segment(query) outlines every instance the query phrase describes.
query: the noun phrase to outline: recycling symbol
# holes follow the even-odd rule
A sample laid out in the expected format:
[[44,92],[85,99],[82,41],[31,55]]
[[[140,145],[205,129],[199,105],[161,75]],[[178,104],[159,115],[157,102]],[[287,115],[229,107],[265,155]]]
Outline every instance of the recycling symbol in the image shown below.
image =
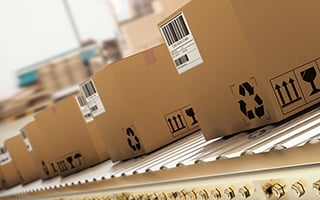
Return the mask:
[[139,139],[135,134],[132,128],[131,129],[130,127],[126,129],[126,133],[128,137],[127,140],[128,144],[133,151],[137,151],[141,150],[141,145]]
[[263,101],[259,95],[254,93],[254,87],[249,84],[251,83],[246,82],[240,85],[239,86],[239,94],[244,97],[246,97],[246,100],[250,99],[250,103],[251,102],[253,101],[255,105],[254,104],[253,108],[248,108],[250,104],[249,105],[243,100],[238,101],[240,107],[240,111],[250,120],[255,118],[256,117],[260,118],[265,115]]

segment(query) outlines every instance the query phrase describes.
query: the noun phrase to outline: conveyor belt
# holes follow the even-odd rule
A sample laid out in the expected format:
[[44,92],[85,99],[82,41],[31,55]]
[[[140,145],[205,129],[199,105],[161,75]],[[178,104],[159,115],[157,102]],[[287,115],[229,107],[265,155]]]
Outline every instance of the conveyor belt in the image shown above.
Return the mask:
[[[314,199],[318,197],[312,190],[320,176],[320,160],[315,153],[320,151],[320,144],[312,144],[320,141],[320,107],[280,125],[270,125],[249,133],[245,132],[237,134],[231,137],[223,137],[206,141],[201,132],[197,132],[148,155],[122,162],[113,163],[109,161],[65,178],[60,177],[45,181],[39,180],[24,186],[20,185],[0,193],[0,197],[11,199],[58,199],[62,197],[69,199],[85,199],[93,196],[97,199],[117,199],[121,198],[130,199],[144,199],[137,194],[146,195],[145,199],[159,199],[160,197],[150,197],[160,191],[167,198],[191,199],[196,192],[192,189],[199,187],[202,192],[204,187],[209,191],[208,198],[214,199],[213,194],[216,189],[221,192],[221,199],[229,199],[228,188],[238,192],[244,184],[251,188],[249,198],[243,198],[236,195],[230,199],[266,199],[278,198],[276,191],[279,184],[286,188],[282,198],[287,199],[296,199],[290,191],[290,185],[301,179],[302,185],[308,185],[311,190],[304,194],[299,199]],[[205,199],[203,193],[197,198]],[[270,185],[268,192],[264,188]],[[207,182],[210,178],[215,181]],[[176,191],[171,193],[167,191]]]

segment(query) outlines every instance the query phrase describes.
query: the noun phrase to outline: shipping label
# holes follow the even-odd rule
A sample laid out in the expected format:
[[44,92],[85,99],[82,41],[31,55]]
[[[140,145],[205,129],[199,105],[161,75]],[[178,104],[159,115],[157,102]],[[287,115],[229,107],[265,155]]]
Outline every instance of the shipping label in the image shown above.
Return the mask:
[[23,130],[20,130],[21,135],[23,138],[23,140],[28,151],[31,152],[33,149],[29,139],[26,134]]
[[80,90],[84,96],[91,112],[94,118],[101,114],[105,112],[105,109],[101,99],[95,86],[93,80],[89,80],[80,86]]
[[80,110],[86,123],[88,123],[92,121],[93,121],[93,117],[90,110],[88,105],[87,105],[83,95],[79,95],[75,96],[75,98],[78,104]]
[[1,165],[5,165],[11,162],[12,160],[10,153],[8,152],[6,147],[2,147],[1,149],[0,147],[0,163]]
[[186,19],[182,12],[177,15],[159,27],[168,48],[173,61],[179,74],[181,74],[197,66],[203,62],[201,55],[192,34]]

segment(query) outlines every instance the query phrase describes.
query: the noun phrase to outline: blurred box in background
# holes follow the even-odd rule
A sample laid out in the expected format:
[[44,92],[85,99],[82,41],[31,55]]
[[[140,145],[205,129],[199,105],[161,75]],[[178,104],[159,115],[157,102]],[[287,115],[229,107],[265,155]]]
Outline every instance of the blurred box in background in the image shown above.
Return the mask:
[[36,167],[35,163],[32,156],[31,151],[33,150],[31,145],[26,146],[24,140],[28,140],[27,139],[24,133],[22,131],[22,134],[10,138],[5,141],[4,143],[12,158],[12,162],[15,168],[21,179],[22,184],[26,184],[36,180],[40,178],[40,169]]
[[8,119],[12,118],[11,120],[19,118],[27,115],[31,113],[36,112],[42,109],[52,102],[50,98],[50,94],[48,91],[41,89],[43,88],[37,85],[32,85],[34,86],[29,86],[24,88],[19,91],[14,95],[6,100],[3,101],[1,106],[0,107],[0,119]]
[[[105,64],[109,64],[122,58],[122,54],[120,48],[119,41],[116,39],[110,39],[102,42],[102,43],[99,54],[100,56],[95,57],[98,58],[102,58]],[[91,71],[95,72],[98,71],[94,69]]]
[[163,43],[161,36],[157,28],[157,23],[161,21],[165,16],[162,12],[158,13],[154,13],[150,14],[120,25],[120,29],[123,35],[123,39],[124,39],[126,43],[126,47],[122,54],[126,57],[160,44]]
[[160,0],[148,1],[134,1],[133,6],[133,10],[136,10],[136,16],[129,20],[119,23],[119,28],[121,32],[121,39],[124,40],[125,45],[121,47],[123,57],[127,57],[134,54],[145,50],[160,44],[163,43],[162,37],[157,28],[157,24],[174,11],[189,2],[191,0]]
[[183,87],[175,70],[165,45],[161,45],[154,48],[127,58],[123,59],[104,68],[94,75],[92,78],[80,85],[81,91],[84,95],[94,117],[95,121],[107,144],[108,152],[113,161],[123,160],[147,153],[157,149],[197,130],[199,123],[187,97]]
[[57,90],[58,88],[58,84],[57,86],[56,80],[54,75],[52,66],[49,64],[47,64],[42,66],[37,70],[39,75],[39,82],[40,86],[41,86],[46,90],[50,92],[53,92]]
[[83,80],[88,77],[89,72],[87,67],[85,67],[79,53],[76,53],[69,55],[53,61],[47,64],[42,66],[38,69],[39,79],[39,84],[46,90],[52,93],[69,87],[75,85]]

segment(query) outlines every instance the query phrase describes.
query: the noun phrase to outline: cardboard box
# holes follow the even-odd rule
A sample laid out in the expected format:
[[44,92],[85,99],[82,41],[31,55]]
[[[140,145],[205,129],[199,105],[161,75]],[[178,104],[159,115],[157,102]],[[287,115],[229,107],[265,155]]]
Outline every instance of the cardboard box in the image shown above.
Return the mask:
[[76,94],[78,95],[74,95],[75,100],[77,103],[78,107],[80,110],[83,118],[85,122],[86,127],[89,134],[94,143],[97,154],[100,160],[104,161],[105,160],[109,159],[109,155],[107,145],[102,134],[97,127],[96,123],[91,112],[89,107],[87,104],[85,99],[82,94]]
[[10,154],[12,158],[12,162],[15,168],[21,179],[22,184],[26,184],[31,182],[40,178],[40,170],[36,165],[30,152],[33,150],[29,147],[27,147],[24,141],[25,138],[23,138],[24,132],[22,135],[18,135],[11,138],[7,139],[4,143],[10,153]]
[[306,1],[257,1],[252,0],[244,1],[237,0],[229,1],[193,1],[182,7],[158,25],[177,69],[188,91],[189,96],[201,123],[201,127],[208,139],[241,131],[280,121],[317,103],[320,99],[320,71],[319,67],[320,45],[319,35],[320,31],[320,24],[316,19],[320,16],[318,9],[320,2],[316,0]]
[[99,163],[109,158],[105,152],[97,152],[104,146],[101,139],[96,140],[98,132],[90,130],[94,126],[88,126],[84,119],[74,96],[72,96],[62,100],[50,108],[43,111],[35,116],[36,121],[43,135],[46,144],[50,153],[46,159],[50,162],[50,167],[58,171],[61,176],[66,176]]
[[12,158],[6,147],[5,146],[0,148],[0,160],[1,170],[3,174],[4,179],[4,183],[2,180],[2,183],[5,187],[6,189],[17,185],[21,183],[21,179],[14,166],[12,162]]
[[5,181],[3,173],[1,168],[1,164],[0,166],[0,190],[1,190],[5,188]]
[[108,152],[112,161],[122,160],[134,157],[150,152],[176,140],[193,132],[198,129],[198,121],[188,99],[177,74],[171,62],[170,57],[164,45],[161,45],[149,50],[121,60],[110,65],[97,72],[92,78],[80,85],[81,91],[85,97],[91,110],[98,128],[102,132],[104,139],[107,143]]
[[30,150],[30,154],[32,155],[33,160],[39,171],[41,179],[44,180],[55,177],[59,175],[58,171],[54,165],[54,163],[50,163],[50,154],[52,150],[47,144],[45,139],[45,135],[39,128],[36,121],[32,121],[25,126],[21,129],[21,133],[23,133],[24,137],[24,142],[26,146],[27,144],[27,149]]

